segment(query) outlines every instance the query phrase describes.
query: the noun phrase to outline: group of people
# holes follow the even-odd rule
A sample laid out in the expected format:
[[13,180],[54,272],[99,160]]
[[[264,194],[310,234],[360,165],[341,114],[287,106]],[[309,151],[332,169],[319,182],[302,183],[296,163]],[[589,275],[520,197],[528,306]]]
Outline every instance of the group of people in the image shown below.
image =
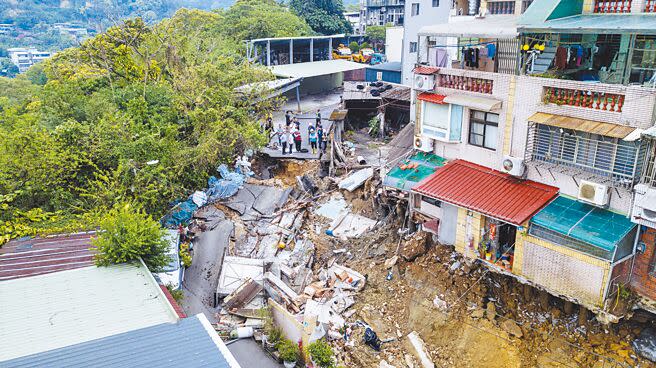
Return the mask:
[[[287,111],[285,115],[286,119],[285,127],[279,124],[275,134],[278,138],[278,142],[282,149],[282,155],[287,154],[287,150],[291,155],[293,147],[298,152],[302,152],[302,136],[300,130],[300,123],[298,119],[291,111]],[[316,154],[318,151],[325,153],[329,137],[327,133],[324,129],[321,122],[321,112],[317,109],[315,124],[310,123],[308,127],[308,141],[312,154]]]

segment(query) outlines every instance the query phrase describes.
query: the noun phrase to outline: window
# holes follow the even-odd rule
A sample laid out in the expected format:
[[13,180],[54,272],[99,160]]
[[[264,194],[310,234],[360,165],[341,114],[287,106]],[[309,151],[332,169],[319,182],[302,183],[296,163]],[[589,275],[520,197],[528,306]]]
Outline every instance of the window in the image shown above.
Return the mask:
[[603,176],[609,176],[621,183],[631,183],[640,169],[640,163],[637,157],[645,154],[645,148],[640,146],[640,142],[628,142],[609,137],[591,133],[538,124],[535,133],[533,151],[533,159],[579,168]]
[[469,144],[489,149],[496,150],[497,146],[498,124],[499,115],[485,112],[472,110],[470,113],[469,136]]
[[432,7],[439,7],[439,0],[432,0]]
[[450,113],[449,104],[439,104],[427,102],[422,103],[422,134],[434,139],[442,140],[443,141],[448,139],[449,125],[450,121],[449,117]]
[[411,16],[415,16],[419,15],[419,3],[412,3],[411,6]]
[[417,42],[410,42],[409,47],[409,52],[412,53],[416,53],[417,51]]

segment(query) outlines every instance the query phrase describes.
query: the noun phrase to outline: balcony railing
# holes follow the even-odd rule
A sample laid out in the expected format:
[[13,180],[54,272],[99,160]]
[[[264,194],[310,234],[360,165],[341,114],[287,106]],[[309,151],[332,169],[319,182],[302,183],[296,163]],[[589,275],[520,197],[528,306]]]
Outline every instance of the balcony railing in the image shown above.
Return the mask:
[[596,0],[595,2],[594,13],[629,13],[631,10],[631,0]]
[[647,0],[645,6],[644,12],[648,13],[652,13],[656,12],[656,0]]
[[367,4],[368,7],[378,7],[397,6],[402,6],[404,5],[404,1],[400,0],[368,0],[366,4]]
[[493,88],[493,80],[466,76],[443,74],[443,70],[439,72],[437,83],[438,87],[454,89],[487,94],[492,94]]
[[531,4],[532,4],[533,0],[523,0],[522,3],[522,14],[526,11]]
[[515,1],[495,1],[493,2],[487,2],[487,6],[489,13],[493,15],[506,14],[515,14]]
[[621,94],[617,94],[591,91],[570,89],[544,86],[543,99],[544,103],[551,103],[559,105],[564,105],[592,109],[616,112],[621,112],[625,101],[625,96]]

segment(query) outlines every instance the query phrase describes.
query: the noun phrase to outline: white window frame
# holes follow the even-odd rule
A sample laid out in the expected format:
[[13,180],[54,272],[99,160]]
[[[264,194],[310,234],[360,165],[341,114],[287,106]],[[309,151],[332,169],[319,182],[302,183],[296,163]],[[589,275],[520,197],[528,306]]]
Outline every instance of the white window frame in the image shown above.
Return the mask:
[[[456,143],[456,141],[452,141],[449,139],[451,131],[451,124],[452,104],[443,104],[448,106],[448,120],[446,125],[446,129],[443,129],[434,127],[430,127],[427,129],[435,131],[444,132],[445,136],[441,137],[431,133],[431,132],[426,130],[425,117],[426,119],[426,104],[433,102],[421,101],[421,126],[422,134],[430,138],[441,142],[450,143]],[[435,105],[440,105],[439,103]]]

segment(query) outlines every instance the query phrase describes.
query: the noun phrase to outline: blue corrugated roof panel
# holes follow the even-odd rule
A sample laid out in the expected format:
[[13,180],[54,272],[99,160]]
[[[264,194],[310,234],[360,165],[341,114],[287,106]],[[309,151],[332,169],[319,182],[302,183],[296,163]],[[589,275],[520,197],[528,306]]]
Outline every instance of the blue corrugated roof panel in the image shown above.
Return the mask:
[[177,323],[165,323],[53,350],[14,359],[0,363],[1,368],[44,367],[54,368],[61,367],[71,368],[76,367],[173,367],[177,368],[184,367],[202,368],[200,367],[231,368],[228,360],[214,342],[197,316],[183,319]]

